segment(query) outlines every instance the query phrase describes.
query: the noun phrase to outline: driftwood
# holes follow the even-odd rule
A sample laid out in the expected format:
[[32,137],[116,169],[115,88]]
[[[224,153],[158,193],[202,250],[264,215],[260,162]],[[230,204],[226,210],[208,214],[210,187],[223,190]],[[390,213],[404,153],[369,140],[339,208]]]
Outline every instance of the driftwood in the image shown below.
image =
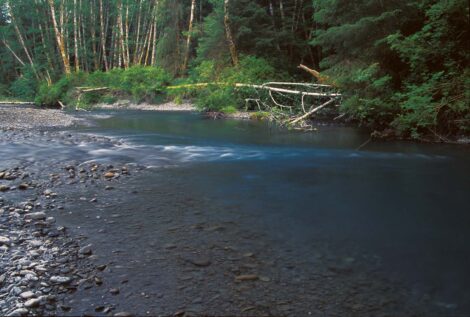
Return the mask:
[[35,103],[33,102],[29,102],[13,101],[0,101],[0,105],[35,105]]
[[316,107],[302,115],[296,118],[289,120],[288,123],[292,125],[297,123],[302,120],[305,120],[316,112],[322,109],[331,104],[336,100],[334,99],[330,99],[330,100],[323,104],[317,107]]
[[[90,87],[76,87],[76,89],[78,93],[77,101],[76,105],[75,110],[78,111],[80,110],[85,111],[85,109],[80,109],[79,107],[82,94],[92,92],[98,92],[105,91],[109,90],[109,87],[100,87],[96,88]],[[62,103],[59,102],[62,107],[64,107]]]
[[302,64],[301,64],[297,67],[307,72],[317,79],[320,84],[325,84],[330,85],[334,87],[336,87],[336,85],[328,76],[324,75],[323,75],[319,72],[306,66]]
[[[322,109],[335,103],[339,103],[342,97],[341,93],[337,92],[334,86],[325,84],[284,82],[270,82],[260,85],[256,84],[234,83],[216,82],[214,83],[199,83],[166,87],[170,90],[181,89],[202,89],[211,86],[230,86],[240,89],[252,90],[258,95],[258,99],[254,96],[245,99],[245,108],[247,109],[250,102],[255,103],[259,111],[267,111],[270,115],[271,119],[285,125],[288,125],[295,128],[308,129],[312,127],[305,121]],[[313,74],[320,76],[318,72],[311,70]]]

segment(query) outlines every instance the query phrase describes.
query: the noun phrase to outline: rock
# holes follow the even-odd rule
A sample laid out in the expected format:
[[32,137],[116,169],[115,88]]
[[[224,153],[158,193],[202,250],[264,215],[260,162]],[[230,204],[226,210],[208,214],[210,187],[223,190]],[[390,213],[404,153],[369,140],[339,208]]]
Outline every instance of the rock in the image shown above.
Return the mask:
[[178,247],[174,244],[168,243],[169,244],[165,244],[164,247],[166,249],[174,249]]
[[70,306],[62,305],[60,307],[63,311],[67,312],[71,310],[71,307]]
[[10,239],[4,236],[0,236],[0,245],[10,245],[11,241]]
[[30,245],[34,247],[41,247],[43,244],[43,242],[39,240],[32,240],[28,242],[29,244]]
[[26,309],[24,308],[20,308],[15,310],[14,311],[7,315],[7,316],[12,317],[18,317],[28,315],[29,311]]
[[46,190],[42,193],[45,195],[51,195],[53,192],[49,189]]
[[96,308],[95,306],[95,311],[98,312],[103,312],[105,308],[105,306],[97,306]]
[[27,190],[29,187],[29,185],[25,183],[20,184],[18,187],[20,190]]
[[26,214],[25,217],[27,219],[37,220],[41,220],[46,219],[46,214],[43,212],[36,212],[34,213]]
[[26,299],[30,299],[36,295],[31,291],[27,291],[20,294],[20,296],[21,298]]
[[91,255],[92,253],[92,245],[90,244],[88,245],[83,247],[79,249],[79,254],[86,255]]
[[52,276],[50,279],[51,282],[57,284],[65,284],[70,283],[72,279],[70,277],[58,276]]
[[29,308],[33,308],[39,306],[40,302],[41,304],[41,299],[37,298],[33,298],[28,300],[24,303],[25,308],[26,307]]
[[113,288],[108,291],[113,295],[116,295],[120,293],[120,292],[119,288]]
[[196,266],[201,267],[206,267],[211,265],[211,262],[209,258],[203,257],[194,257],[187,259],[188,262]]
[[235,280],[238,281],[252,281],[257,280],[260,278],[257,275],[249,274],[245,275],[240,275],[235,277]]
[[116,317],[132,317],[133,315],[131,313],[127,312],[119,312],[113,315]]
[[104,271],[106,269],[107,265],[99,265],[98,267],[97,265],[97,270],[102,271]]
[[270,282],[271,280],[269,277],[261,276],[259,278],[260,281],[265,282]]
[[5,185],[0,185],[0,192],[5,192],[11,189],[10,188],[10,187]]
[[104,174],[104,177],[107,178],[111,178],[115,177],[115,174],[112,172],[108,172]]

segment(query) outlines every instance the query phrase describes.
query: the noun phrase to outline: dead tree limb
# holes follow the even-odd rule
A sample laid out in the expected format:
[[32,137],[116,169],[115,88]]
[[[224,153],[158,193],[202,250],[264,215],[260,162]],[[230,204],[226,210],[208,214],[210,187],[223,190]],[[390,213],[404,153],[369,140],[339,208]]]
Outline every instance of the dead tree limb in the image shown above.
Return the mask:
[[299,117],[292,119],[288,120],[288,122],[287,123],[291,125],[295,124],[301,121],[302,120],[306,119],[316,112],[320,110],[334,102],[336,99],[333,98],[331,99],[325,103],[319,106],[314,108],[303,115]]
[[336,84],[327,76],[323,75],[319,72],[306,66],[302,64],[301,64],[297,67],[307,72],[317,79],[320,84],[326,84],[336,87]]

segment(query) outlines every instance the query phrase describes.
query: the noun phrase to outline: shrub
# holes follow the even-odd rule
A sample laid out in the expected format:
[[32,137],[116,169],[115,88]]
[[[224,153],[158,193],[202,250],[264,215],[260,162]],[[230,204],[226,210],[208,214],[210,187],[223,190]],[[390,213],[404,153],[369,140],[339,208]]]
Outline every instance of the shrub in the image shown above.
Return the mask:
[[257,84],[288,78],[287,73],[277,72],[265,59],[252,56],[242,56],[237,67],[232,66],[223,68],[218,65],[215,61],[205,61],[196,66],[191,73],[191,77],[195,82],[204,83],[215,83],[218,85],[213,85],[203,89],[197,87],[192,90],[196,96],[196,104],[199,109],[219,111],[230,111],[238,109],[244,106],[246,98],[252,98],[254,93],[253,89],[249,88],[234,88],[235,83]]
[[161,68],[157,67],[134,66],[122,72],[122,75],[120,85],[120,89],[130,94],[136,102],[145,101],[156,101],[157,98],[165,93],[165,87],[169,85],[171,78],[167,72]]
[[36,79],[32,70],[25,68],[23,74],[16,80],[12,83],[9,90],[15,97],[25,100],[29,100],[33,99],[36,93],[38,87],[38,83]]
[[234,92],[232,88],[213,86],[203,90],[199,93],[195,103],[198,109],[208,111],[222,111],[222,109],[237,108],[237,99]]
[[147,101],[154,102],[163,97],[165,93],[165,88],[170,82],[171,78],[167,72],[160,68],[154,67],[135,66],[126,70],[122,69],[113,69],[108,72],[103,72],[99,71],[89,74],[80,72],[71,74],[63,77],[51,86],[46,83],[41,84],[35,100],[37,104],[48,106],[55,106],[60,101],[71,106],[75,106],[78,98],[76,88],[81,86],[94,88],[101,87],[109,87],[112,93],[105,96],[100,92],[93,92],[81,94],[80,106],[88,106],[100,102],[112,103],[116,101],[115,95],[120,95],[134,99],[135,102]]

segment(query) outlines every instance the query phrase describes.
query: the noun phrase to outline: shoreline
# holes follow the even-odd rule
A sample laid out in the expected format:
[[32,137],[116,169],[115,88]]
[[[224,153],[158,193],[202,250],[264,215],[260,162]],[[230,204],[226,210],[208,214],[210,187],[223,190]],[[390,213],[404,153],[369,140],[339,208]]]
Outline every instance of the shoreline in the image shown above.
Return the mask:
[[[128,285],[139,285],[138,276],[117,274],[125,265],[127,258],[118,243],[109,249],[110,243],[99,239],[109,239],[116,217],[124,217],[122,210],[131,210],[135,190],[144,191],[149,189],[136,186],[150,171],[132,164],[101,163],[78,158],[65,160],[51,156],[51,162],[37,162],[21,159],[13,164],[0,162],[0,186],[6,186],[0,194],[0,235],[10,240],[0,239],[8,247],[3,248],[6,272],[0,274],[0,315],[20,316],[25,315],[106,315],[125,315],[132,307],[120,305],[120,296],[141,296],[158,302],[162,295],[133,290]],[[295,303],[281,304],[277,302],[279,296],[288,298],[289,287],[278,287],[277,273],[281,271],[290,253],[270,253],[264,240],[255,246],[250,235],[258,233],[241,230],[238,225],[208,219],[204,214],[191,210],[191,202],[184,206],[186,222],[173,219],[173,213],[159,215],[159,236],[151,247],[159,249],[158,266],[171,268],[168,275],[173,274],[180,280],[178,286],[189,290],[181,296],[188,302],[186,311],[239,314],[244,315],[254,314],[293,315]],[[339,258],[327,258],[317,263],[317,283],[335,277],[347,290],[367,281],[376,292],[371,292],[372,299],[363,300],[360,296],[355,299],[377,310],[392,310],[394,305],[381,304],[381,299],[396,295],[401,288],[392,287],[390,291],[380,290],[389,283],[379,276],[371,281],[351,272],[361,271],[368,263],[354,260],[343,263]],[[41,131],[37,129],[0,130],[0,143],[19,144],[26,142],[40,145],[59,142],[71,147],[77,147],[84,143],[97,144],[96,148],[108,148],[120,142],[114,139],[65,131],[56,131],[52,129]],[[99,223],[93,228],[104,236],[91,234],[82,222],[75,223],[78,227],[67,228],[65,218],[84,212],[83,219]],[[215,285],[222,282],[228,285],[228,290],[223,290],[213,303],[197,297],[200,290],[212,291]],[[169,307],[161,306],[157,310],[170,314],[181,311],[179,302],[170,294],[161,301],[170,302]],[[221,233],[230,245],[236,245],[242,234],[247,235],[243,240],[247,248],[231,249],[216,245]],[[337,298],[336,289],[332,286],[322,288],[321,300],[329,301]],[[110,262],[101,244],[108,244],[108,253],[123,253],[122,261]],[[351,307],[339,305],[335,310],[346,311],[352,309],[365,312],[366,306]],[[92,305],[82,311],[80,299],[93,298]],[[236,305],[229,305],[226,300],[235,294],[240,296]],[[76,207],[76,201],[82,201],[93,213]],[[215,246],[207,250],[199,244],[202,240]],[[127,200],[129,205],[121,210],[119,199]],[[307,294],[300,302],[309,307]],[[312,271],[306,270],[304,276],[314,276]],[[43,128],[46,121],[41,120],[37,126]],[[297,278],[293,271],[288,280]],[[272,291],[263,295],[261,288]],[[249,289],[256,293],[244,296]],[[244,310],[234,310],[238,305]],[[163,273],[157,280],[164,280]],[[269,305],[277,305],[272,311]],[[110,210],[107,215],[102,209]],[[271,262],[279,258],[279,263]],[[200,280],[200,285],[192,286]],[[55,117],[50,117],[51,124]]]
[[[5,130],[51,129],[56,128],[65,128],[78,125],[85,125],[90,124],[85,119],[79,118],[61,110],[40,108],[27,104],[0,104],[0,129]],[[97,110],[130,110],[145,111],[168,112],[199,112],[192,103],[187,101],[181,104],[177,104],[173,102],[168,102],[161,104],[151,104],[145,103],[137,104],[127,100],[122,100],[112,104],[98,104],[92,107]],[[452,139],[445,139],[430,135],[419,139],[406,138],[395,136],[393,130],[390,129],[382,131],[370,130],[370,140],[389,141],[400,141],[420,143],[461,145],[466,146],[470,146],[470,136],[457,136]],[[200,112],[209,118],[216,119],[251,120],[257,121],[266,119],[258,117],[255,112],[242,111],[238,111],[234,113],[210,112]],[[350,126],[360,128],[355,124],[350,124],[343,122],[313,118],[311,121],[314,126]]]
[[[94,246],[86,242],[86,237],[56,220],[56,215],[68,213],[67,201],[73,196],[74,190],[67,190],[66,186],[76,187],[85,184],[94,187],[95,196],[88,199],[93,202],[101,195],[112,188],[112,184],[136,171],[133,165],[111,166],[93,162],[65,161],[40,162],[19,159],[12,165],[10,161],[0,163],[0,315],[9,316],[42,316],[63,315],[71,311],[70,298],[78,289],[96,287],[103,284],[102,272],[107,266],[95,258]],[[36,127],[31,129],[15,128],[0,129],[0,143],[21,143],[27,141],[37,144],[47,144],[51,138],[72,146],[78,146],[84,142],[92,142],[101,143],[106,146],[117,142],[110,139],[57,131],[52,130],[57,126],[51,122],[55,117],[48,120],[40,119],[36,126],[30,121],[28,125]],[[106,314],[114,310],[115,305],[109,302],[101,312]],[[49,130],[43,131],[45,123],[50,123]],[[65,190],[65,194],[59,193]]]

